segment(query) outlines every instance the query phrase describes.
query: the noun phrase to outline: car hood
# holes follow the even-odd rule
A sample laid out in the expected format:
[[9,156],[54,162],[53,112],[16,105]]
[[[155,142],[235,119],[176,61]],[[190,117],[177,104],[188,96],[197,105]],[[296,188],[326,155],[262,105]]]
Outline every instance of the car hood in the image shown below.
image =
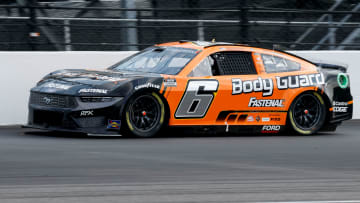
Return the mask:
[[136,89],[137,86],[141,85],[145,85],[148,83],[156,88],[160,89],[162,80],[161,74],[132,72],[121,72],[109,70],[97,71],[99,70],[70,69],[66,69],[53,72],[44,77],[37,85],[36,87],[32,88],[32,91],[46,93],[52,93],[68,95],[79,95],[112,96],[122,96],[128,92],[128,89]]

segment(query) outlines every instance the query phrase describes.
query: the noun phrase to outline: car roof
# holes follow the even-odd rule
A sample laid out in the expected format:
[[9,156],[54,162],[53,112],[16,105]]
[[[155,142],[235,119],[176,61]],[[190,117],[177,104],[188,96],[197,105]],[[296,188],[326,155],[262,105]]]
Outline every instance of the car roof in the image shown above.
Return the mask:
[[219,42],[201,41],[194,41],[184,40],[180,40],[180,41],[158,44],[155,46],[170,46],[188,48],[199,49],[203,49],[208,47],[217,46],[245,46],[247,45],[235,44],[237,43]]
[[222,42],[199,41],[182,40],[178,41],[159,44],[154,45],[157,46],[169,46],[176,47],[189,48],[194,49],[203,50],[207,48],[219,46],[231,46],[247,48],[252,49],[259,49],[266,50],[274,52],[277,52],[289,55],[305,61],[314,65],[315,65],[313,62],[306,59],[297,55],[287,52],[282,50],[276,49],[271,50],[266,48],[256,46],[252,46],[245,44],[236,43]]

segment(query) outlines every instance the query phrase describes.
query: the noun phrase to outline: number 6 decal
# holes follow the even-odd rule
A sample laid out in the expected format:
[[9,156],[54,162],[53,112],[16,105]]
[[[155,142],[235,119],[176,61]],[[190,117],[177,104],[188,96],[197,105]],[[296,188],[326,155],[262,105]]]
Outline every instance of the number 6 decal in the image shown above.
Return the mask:
[[211,104],[218,89],[219,84],[217,80],[189,80],[187,87],[183,96],[179,104],[175,113],[175,118],[201,118],[205,116]]

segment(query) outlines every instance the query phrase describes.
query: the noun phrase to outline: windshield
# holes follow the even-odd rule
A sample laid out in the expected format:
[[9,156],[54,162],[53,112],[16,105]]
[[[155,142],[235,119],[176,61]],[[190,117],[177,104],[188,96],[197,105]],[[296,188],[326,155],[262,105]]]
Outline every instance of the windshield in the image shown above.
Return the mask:
[[114,65],[108,68],[117,71],[124,71],[145,72],[154,73],[175,75],[179,73],[191,59],[195,57],[198,51],[194,49],[171,47],[150,47],[140,52],[125,59]]

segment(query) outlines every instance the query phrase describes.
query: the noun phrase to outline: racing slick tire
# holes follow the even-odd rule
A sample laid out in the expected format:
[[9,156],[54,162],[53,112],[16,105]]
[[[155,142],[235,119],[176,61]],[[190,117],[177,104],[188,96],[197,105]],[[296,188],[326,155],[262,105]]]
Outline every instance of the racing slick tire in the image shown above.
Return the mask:
[[145,92],[141,94],[138,94],[130,98],[125,107],[124,115],[123,116],[124,130],[122,131],[123,135],[128,136],[145,138],[148,137],[152,137],[158,134],[162,129],[164,125],[165,121],[166,109],[163,101],[157,93],[153,92]]
[[307,92],[302,94],[295,98],[290,107],[288,114],[288,118],[291,128],[297,133],[303,135],[310,135],[315,133],[321,129],[324,124],[326,116],[326,105],[322,97],[316,92]]

